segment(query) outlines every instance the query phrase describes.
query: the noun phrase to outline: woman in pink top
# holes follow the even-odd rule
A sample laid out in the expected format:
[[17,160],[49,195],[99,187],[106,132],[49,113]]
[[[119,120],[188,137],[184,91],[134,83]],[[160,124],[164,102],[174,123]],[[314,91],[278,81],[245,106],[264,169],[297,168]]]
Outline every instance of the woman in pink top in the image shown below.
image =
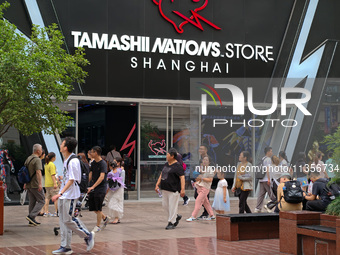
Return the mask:
[[198,195],[195,202],[195,208],[191,215],[191,217],[186,220],[186,221],[190,222],[196,220],[197,215],[202,205],[205,207],[209,214],[209,216],[206,220],[214,220],[215,218],[212,207],[211,206],[207,197],[208,192],[209,193],[210,189],[215,173],[215,168],[210,166],[211,161],[208,155],[202,158],[201,174],[197,177],[195,186],[197,190]]

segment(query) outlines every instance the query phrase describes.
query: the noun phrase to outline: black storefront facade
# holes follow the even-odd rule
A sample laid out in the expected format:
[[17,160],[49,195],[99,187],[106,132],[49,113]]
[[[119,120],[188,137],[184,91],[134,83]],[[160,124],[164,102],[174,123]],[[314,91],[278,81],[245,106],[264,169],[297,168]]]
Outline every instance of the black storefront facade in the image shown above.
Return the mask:
[[[198,145],[203,142],[209,145],[209,153],[218,164],[235,164],[240,151],[248,149],[256,160],[262,156],[263,147],[271,145],[275,153],[285,149],[292,160],[299,151],[307,152],[310,148],[319,122],[330,130],[337,124],[340,86],[337,80],[340,63],[340,52],[337,45],[340,38],[340,24],[337,12],[340,8],[340,4],[336,1],[278,0],[240,1],[224,0],[179,1],[151,0],[113,1],[104,0],[96,1],[61,0],[57,1],[26,0],[20,1],[8,1],[12,4],[5,16],[23,33],[28,35],[33,22],[42,26],[57,23],[65,38],[65,47],[71,53],[75,47],[84,47],[91,65],[85,69],[90,74],[84,85],[75,84],[68,102],[59,106],[69,112],[75,119],[61,137],[68,135],[76,136],[79,141],[79,151],[86,151],[98,144],[107,153],[113,144],[127,158],[128,168],[127,180],[129,188],[138,191],[129,197],[135,199],[155,196],[152,190],[164,162],[166,149],[174,147],[183,154],[189,166],[186,174],[188,182],[197,160]],[[246,79],[268,79],[266,85],[254,87],[255,93],[254,101],[263,110],[271,106],[271,88],[299,87],[308,89],[311,93],[311,98],[306,106],[312,116],[302,116],[297,109],[290,109],[290,118],[299,120],[299,128],[267,127],[255,128],[235,126],[225,129],[225,135],[214,136],[206,129],[211,116],[233,116],[230,93],[222,100],[225,107],[215,108],[202,117],[200,105],[192,105],[191,88],[200,82],[211,86],[229,78]],[[60,137],[53,138],[41,135],[48,150],[55,150]],[[251,112],[245,111],[246,118],[257,118]],[[296,79],[295,84],[288,84],[288,78]],[[247,88],[246,84],[241,90],[246,94]]]

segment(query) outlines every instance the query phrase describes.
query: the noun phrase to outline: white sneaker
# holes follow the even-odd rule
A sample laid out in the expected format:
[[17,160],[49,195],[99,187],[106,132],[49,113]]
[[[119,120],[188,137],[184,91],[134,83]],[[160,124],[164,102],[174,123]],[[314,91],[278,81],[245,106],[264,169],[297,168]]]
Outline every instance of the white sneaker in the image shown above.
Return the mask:
[[261,209],[259,209],[255,208],[254,212],[257,213],[261,213]]
[[101,231],[101,228],[97,226],[95,226],[92,231],[92,232],[96,233]]
[[188,198],[183,204],[183,206],[187,206],[190,200],[190,198]]
[[271,209],[268,208],[267,205],[264,205],[265,210],[269,213],[273,212],[271,210]]
[[88,237],[84,238],[85,241],[87,245],[87,251],[89,251],[93,248],[94,244],[95,233],[92,231],[89,235]]
[[197,219],[191,216],[190,218],[186,219],[187,222],[191,222],[197,220]]
[[52,251],[52,254],[58,254],[69,255],[73,253],[73,251],[69,248],[68,248],[61,247],[57,250]]
[[212,220],[216,220],[216,217],[214,216],[209,217],[206,218],[204,219],[209,221]]
[[106,227],[109,222],[111,218],[108,216],[106,216],[106,218],[103,222],[102,229],[101,227],[102,230]]

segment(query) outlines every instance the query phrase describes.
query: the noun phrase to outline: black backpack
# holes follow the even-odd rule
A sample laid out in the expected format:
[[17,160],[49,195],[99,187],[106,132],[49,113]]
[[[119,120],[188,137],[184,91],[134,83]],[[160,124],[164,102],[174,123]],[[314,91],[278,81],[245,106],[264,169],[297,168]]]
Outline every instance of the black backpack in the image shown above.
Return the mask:
[[89,180],[89,166],[78,157],[76,155],[72,155],[68,161],[67,164],[67,168],[71,159],[77,158],[79,160],[81,168],[81,179],[80,184],[78,181],[76,182],[80,189],[80,192],[83,193],[87,193],[88,184]]
[[329,182],[324,189],[327,193],[331,201],[335,200],[340,194],[340,188],[338,184],[334,182]]
[[302,189],[299,181],[293,180],[294,181],[289,181],[285,182],[285,184],[283,188],[284,198],[284,200],[288,203],[294,203],[292,204],[300,203],[303,201],[304,197]]

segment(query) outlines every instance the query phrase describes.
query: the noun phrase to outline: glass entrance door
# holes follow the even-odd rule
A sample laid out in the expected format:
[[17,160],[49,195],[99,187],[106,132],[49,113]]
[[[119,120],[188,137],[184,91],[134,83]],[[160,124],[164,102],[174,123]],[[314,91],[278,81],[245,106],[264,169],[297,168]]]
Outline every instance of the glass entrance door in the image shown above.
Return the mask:
[[141,198],[148,198],[157,196],[154,190],[155,185],[166,160],[166,153],[168,148],[169,130],[169,106],[146,106],[142,105],[140,109],[141,122],[140,139],[140,192]]
[[[150,106],[142,105],[140,108],[141,124],[140,141],[140,192],[141,198],[148,198],[157,197],[154,188],[158,178],[166,161],[166,153],[169,148],[174,147],[183,157],[184,163],[188,166],[185,172],[186,180],[186,193],[190,196],[194,195],[190,183],[190,172],[192,172],[194,167],[194,160],[192,157],[194,151],[198,151],[199,144],[198,127],[198,109],[194,110],[187,106]],[[196,116],[196,119],[191,116]]]

